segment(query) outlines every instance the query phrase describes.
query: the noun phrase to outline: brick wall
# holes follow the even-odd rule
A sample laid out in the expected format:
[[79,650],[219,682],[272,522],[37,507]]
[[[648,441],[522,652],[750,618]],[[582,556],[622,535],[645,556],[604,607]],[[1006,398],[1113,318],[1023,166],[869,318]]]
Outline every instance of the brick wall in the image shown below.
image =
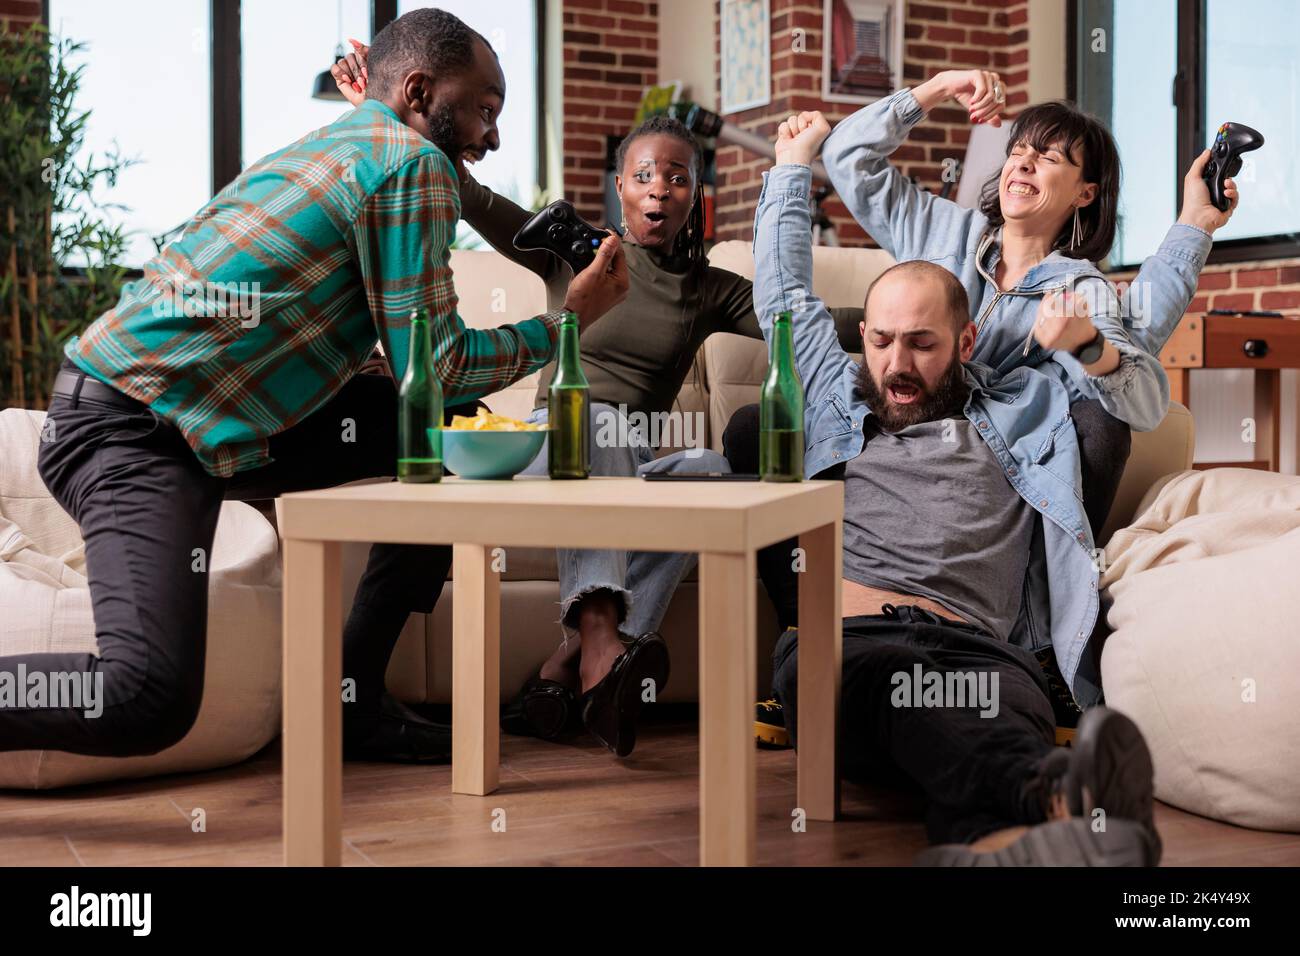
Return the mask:
[[42,5],[41,0],[0,0],[0,21],[7,21],[7,27],[11,30],[21,30],[28,24],[40,20],[42,15]]
[[[605,135],[625,135],[644,87],[658,80],[658,4],[644,0],[563,0],[564,64],[564,151],[566,190],[583,215],[597,221],[603,214]],[[979,67],[998,70],[1007,85],[1009,119],[1028,103],[1029,7],[1027,0],[930,0],[906,3],[904,83],[914,87],[943,69]],[[727,116],[727,120],[770,139],[778,122],[793,112],[820,108],[834,123],[856,109],[852,104],[827,103],[820,98],[823,0],[771,0],[772,104]],[[1300,259],[1207,267],[1189,311],[1199,313],[1211,308],[1271,309],[1291,313],[1300,312]],[[970,131],[965,112],[955,105],[934,110],[893,156],[897,166],[929,188],[938,191],[943,158],[963,156]],[[749,238],[761,177],[771,161],[724,144],[717,153],[717,239]],[[872,244],[836,199],[827,203],[843,244]],[[717,0],[698,0],[713,3],[715,78],[720,77],[720,5]],[[36,0],[0,0],[0,9],[26,5],[40,13]],[[804,31],[804,52],[792,50],[792,31]],[[1131,278],[1132,273],[1115,273],[1115,281]]]
[[[1012,118],[1028,103],[1029,7],[1027,0],[930,0],[906,3],[904,65],[904,84],[914,87],[942,69],[983,68],[999,71],[1008,89],[1007,117]],[[858,107],[821,100],[822,0],[771,0],[772,104],[727,116],[727,120],[770,139],[778,122],[796,111],[820,108],[834,124]],[[1199,314],[1214,308],[1275,310],[1293,315],[1300,312],[1300,259],[1211,266],[1204,270],[1188,314]],[[956,105],[934,109],[892,156],[896,166],[936,193],[941,186],[942,159],[963,156],[970,131],[965,111]],[[718,239],[751,239],[754,209],[761,185],[761,173],[771,161],[727,145],[718,151]],[[836,199],[825,204],[843,245],[874,245]],[[715,68],[720,60],[720,5],[714,0]],[[805,30],[806,50],[794,53],[791,43],[793,30]],[[1131,279],[1133,272],[1112,274],[1114,281]]]
[[1210,309],[1259,310],[1270,310],[1293,314],[1300,313],[1300,259],[1292,259],[1232,266],[1209,266],[1201,274],[1197,292],[1188,309],[1189,313],[1202,313]]
[[[658,80],[658,4],[644,0],[563,0],[563,150],[566,192],[581,214],[595,221],[602,217],[605,137],[626,134],[644,87]],[[906,4],[904,82],[913,86],[944,69],[975,66],[999,70],[1008,86],[1008,117],[1028,101],[1028,0],[933,0]],[[777,122],[802,109],[822,109],[833,122],[850,114],[856,106],[825,102],[820,98],[822,43],[822,0],[771,0],[773,101],[768,106],[727,116],[728,120],[767,138],[774,135]],[[748,238],[763,169],[771,163],[734,147],[722,147],[717,156],[717,239]],[[939,108],[894,156],[901,169],[930,187],[939,188],[942,159],[962,156],[970,133],[965,113],[959,108]],[[871,242],[836,199],[826,204],[844,245],[863,245]],[[713,3],[715,74],[720,51],[720,9],[717,0],[698,0]],[[804,51],[792,51],[792,30],[804,31]]]
[[658,4],[647,0],[563,0],[563,92],[564,176],[567,198],[574,202],[579,214],[594,222],[604,222],[603,178],[606,160],[606,135],[623,136],[628,130],[645,87],[658,81]]
[[[1208,266],[1200,274],[1197,290],[1187,309],[1187,315],[1202,315],[1211,309],[1252,310],[1270,310],[1293,316],[1300,315],[1300,260],[1295,258]],[[1117,283],[1131,281],[1136,275],[1136,269],[1109,273],[1108,278]]]
[[[915,86],[944,69],[981,68],[999,71],[1009,95],[1006,116],[1011,117],[1028,101],[1028,0],[931,0],[927,3],[907,2],[904,27],[904,85]],[[820,98],[823,48],[823,0],[771,0],[772,102],[766,106],[726,116],[728,120],[767,139],[774,136],[777,124],[792,113],[820,109],[832,123],[853,113],[858,105],[827,102]],[[955,104],[935,110],[894,155],[895,165],[930,189],[940,189],[943,158],[963,156],[970,132],[966,112]],[[750,239],[753,211],[761,184],[761,173],[771,161],[731,146],[718,151],[718,239]],[[836,199],[826,204],[842,245],[871,245],[869,239]],[[720,62],[720,4],[714,0],[715,64]],[[803,49],[796,53],[793,40],[795,30],[803,31]]]

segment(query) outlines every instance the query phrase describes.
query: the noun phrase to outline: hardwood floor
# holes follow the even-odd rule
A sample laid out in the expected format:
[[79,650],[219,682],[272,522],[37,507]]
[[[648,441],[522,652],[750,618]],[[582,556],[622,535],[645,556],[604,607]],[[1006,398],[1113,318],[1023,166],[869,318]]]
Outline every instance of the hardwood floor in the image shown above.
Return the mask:
[[[501,790],[485,798],[450,794],[450,768],[345,764],[344,865],[462,865],[657,866],[694,865],[698,858],[698,748],[694,721],[679,718],[647,726],[632,758],[618,762],[593,743],[554,744],[502,735]],[[275,744],[246,763],[224,770],[44,793],[0,793],[0,864],[73,866],[164,865],[278,865],[280,861],[280,752]],[[795,763],[791,751],[758,751],[758,862],[762,865],[907,865],[926,842],[915,799],[898,792],[844,785],[844,819],[834,824],[810,823],[804,833],[791,832],[791,811],[795,798]],[[1300,865],[1300,834],[1262,833],[1214,822],[1161,805],[1156,813],[1165,848],[1164,865]],[[206,832],[194,832],[195,810],[201,809]]]

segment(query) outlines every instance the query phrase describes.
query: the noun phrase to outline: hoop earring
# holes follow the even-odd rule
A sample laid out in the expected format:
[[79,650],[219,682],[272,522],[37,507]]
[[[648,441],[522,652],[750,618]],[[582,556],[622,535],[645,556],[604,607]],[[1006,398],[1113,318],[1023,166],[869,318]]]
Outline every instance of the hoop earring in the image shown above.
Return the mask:
[[1072,237],[1070,247],[1073,251],[1081,244],[1081,230],[1079,214],[1079,206],[1074,206]]

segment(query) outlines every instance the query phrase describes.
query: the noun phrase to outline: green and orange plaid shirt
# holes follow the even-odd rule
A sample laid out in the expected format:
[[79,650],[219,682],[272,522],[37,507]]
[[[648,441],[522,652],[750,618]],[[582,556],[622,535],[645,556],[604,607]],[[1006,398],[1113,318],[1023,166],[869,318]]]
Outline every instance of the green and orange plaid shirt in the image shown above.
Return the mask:
[[385,105],[368,99],[357,109],[251,166],[193,217],[179,237],[144,267],[142,279],[125,285],[118,304],[67,345],[67,355],[91,376],[142,402],[178,426],[206,470],[221,477],[269,463],[267,438],[296,424],[331,398],[368,358],[379,340],[398,381],[405,371],[412,309],[428,308],[436,369],[449,402],[480,398],[545,365],[553,356],[559,326],[542,316],[492,330],[468,330],[458,315],[449,251],[460,215],[458,180],[450,161],[438,148],[406,126]]

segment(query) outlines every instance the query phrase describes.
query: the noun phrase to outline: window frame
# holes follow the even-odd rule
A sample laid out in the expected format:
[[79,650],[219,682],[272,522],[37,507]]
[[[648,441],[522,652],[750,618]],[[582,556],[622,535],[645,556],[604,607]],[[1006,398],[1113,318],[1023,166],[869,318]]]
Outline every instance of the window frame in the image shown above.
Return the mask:
[[[1183,200],[1183,176],[1206,143],[1205,107],[1206,43],[1205,32],[1206,0],[1177,0],[1176,72],[1171,83],[1171,97],[1176,108],[1176,127],[1175,210],[1181,209]],[[1300,227],[1295,232],[1214,241],[1206,264],[1231,263],[1300,257]],[[1068,0],[1067,17],[1067,98],[1077,104],[1082,74],[1089,59],[1080,55],[1080,43],[1086,39],[1081,30],[1081,0]],[[1111,264],[1112,271],[1136,268],[1141,263]]]

